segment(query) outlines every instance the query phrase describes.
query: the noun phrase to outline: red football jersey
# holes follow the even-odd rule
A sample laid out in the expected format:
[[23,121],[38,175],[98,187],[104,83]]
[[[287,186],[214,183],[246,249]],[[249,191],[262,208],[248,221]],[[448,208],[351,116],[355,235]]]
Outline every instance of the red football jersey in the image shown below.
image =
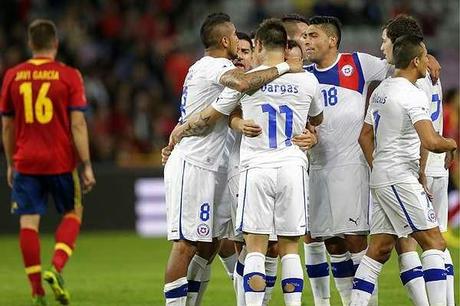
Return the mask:
[[14,167],[18,172],[26,174],[58,174],[72,171],[76,166],[77,158],[72,139],[70,123],[70,110],[85,110],[86,102],[82,77],[78,70],[47,58],[33,58],[10,69],[5,73],[0,99],[0,111],[2,115],[14,115],[15,133]]

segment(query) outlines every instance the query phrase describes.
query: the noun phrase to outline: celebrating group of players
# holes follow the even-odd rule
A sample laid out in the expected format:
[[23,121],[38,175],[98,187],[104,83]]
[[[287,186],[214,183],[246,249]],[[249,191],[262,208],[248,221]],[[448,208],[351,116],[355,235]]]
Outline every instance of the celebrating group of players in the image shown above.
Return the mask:
[[[342,26],[336,17],[316,16],[307,20],[298,15],[288,15],[281,19],[267,19],[259,25],[252,40],[246,34],[237,32],[228,15],[217,13],[208,16],[201,27],[200,36],[206,55],[190,67],[183,86],[180,121],[170,136],[170,142],[163,152],[168,224],[168,238],[173,243],[166,270],[164,292],[167,305],[199,305],[210,277],[210,264],[218,253],[234,283],[237,305],[257,306],[268,305],[277,275],[278,256],[281,262],[281,285],[286,306],[300,306],[304,282],[302,265],[298,252],[298,240],[304,236],[305,262],[315,305],[330,305],[328,252],[333,277],[343,305],[377,305],[377,278],[395,246],[398,253],[402,281],[414,305],[454,305],[452,260],[441,233],[447,226],[447,167],[456,149],[455,140],[442,138],[442,95],[437,61],[427,54],[420,25],[410,16],[397,16],[382,27],[382,48],[385,60],[363,53],[339,53]],[[366,105],[368,86],[371,81],[381,81]],[[417,242],[423,251],[420,257],[416,251]]]

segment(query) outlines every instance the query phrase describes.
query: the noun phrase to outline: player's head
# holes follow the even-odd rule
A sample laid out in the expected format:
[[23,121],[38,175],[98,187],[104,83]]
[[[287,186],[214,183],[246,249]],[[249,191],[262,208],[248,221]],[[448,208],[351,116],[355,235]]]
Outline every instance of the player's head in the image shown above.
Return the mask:
[[393,46],[393,56],[394,64],[396,69],[407,70],[413,70],[417,72],[417,78],[425,77],[428,63],[427,52],[425,45],[423,42],[423,37],[416,35],[406,35],[401,37],[397,38]]
[[44,19],[36,19],[29,25],[28,30],[28,43],[33,53],[41,53],[45,52],[47,53],[52,52],[56,53],[58,46],[58,41],[57,30],[55,25],[52,21]]
[[341,41],[341,23],[336,17],[330,16],[313,16],[308,21],[309,25],[307,30],[306,49],[306,56],[308,60],[314,63],[320,62],[327,53],[332,52],[337,52]]
[[286,52],[285,56],[286,60],[292,58],[303,58],[303,51],[301,47],[298,42],[299,41],[292,40],[288,40]]
[[253,45],[252,41],[249,35],[245,33],[241,32],[236,32],[237,36],[239,40],[238,49],[238,57],[234,62],[235,66],[246,71],[250,70],[252,67],[252,63]]
[[256,31],[255,36],[255,50],[254,55],[260,63],[262,61],[263,51],[278,51],[284,53],[285,49],[287,45],[287,34],[285,29],[280,19],[271,18],[263,21],[259,26]]
[[382,31],[382,41],[381,50],[384,54],[386,58],[389,63],[393,63],[392,52],[394,42],[400,37],[407,35],[414,35],[423,37],[423,33],[421,28],[417,21],[413,17],[406,15],[399,15],[394,18],[390,20],[383,26]]
[[227,52],[229,57],[232,59],[237,57],[238,38],[236,35],[236,29],[234,25],[231,21],[229,15],[222,13],[214,13],[207,16],[201,27],[200,32],[200,37],[203,44],[206,50],[225,49]]
[[300,15],[296,14],[287,14],[281,19],[286,30],[287,34],[289,40],[296,40],[303,50],[305,48],[306,38],[306,31],[308,27],[308,22],[306,18]]

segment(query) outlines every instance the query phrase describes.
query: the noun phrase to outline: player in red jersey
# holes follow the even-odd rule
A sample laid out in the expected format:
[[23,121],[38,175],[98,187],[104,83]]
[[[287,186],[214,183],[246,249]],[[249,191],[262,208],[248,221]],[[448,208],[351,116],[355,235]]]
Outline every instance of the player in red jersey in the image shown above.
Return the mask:
[[[25,267],[32,289],[33,305],[46,305],[45,294],[41,281],[40,243],[38,231],[40,218],[46,211],[48,195],[52,195],[57,211],[64,216],[55,233],[56,242],[51,268],[44,272],[44,278],[51,286],[57,300],[63,305],[69,304],[69,295],[63,284],[62,271],[75,246],[75,242],[79,232],[82,215],[81,194],[90,191],[95,181],[90,159],[87,129],[83,111],[87,107],[82,78],[78,71],[55,60],[58,47],[57,31],[54,23],[48,20],[36,20],[30,24],[28,31],[29,45],[34,57],[10,69],[5,73],[0,99],[0,112],[2,116],[2,135],[7,163],[7,181],[12,190],[12,213],[20,215],[20,245]],[[81,186],[76,168],[78,160],[82,161]]]

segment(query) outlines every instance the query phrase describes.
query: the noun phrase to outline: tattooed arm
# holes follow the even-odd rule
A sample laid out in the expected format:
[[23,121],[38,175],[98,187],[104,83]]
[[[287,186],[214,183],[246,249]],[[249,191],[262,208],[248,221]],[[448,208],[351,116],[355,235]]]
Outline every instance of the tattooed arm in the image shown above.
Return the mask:
[[[220,79],[220,83],[225,86],[240,92],[246,92],[256,90],[268,83],[272,81],[281,75],[276,67],[272,67],[267,69],[246,73],[238,68],[230,70],[223,74]],[[289,67],[289,72],[299,72],[303,71],[302,62],[300,58],[293,58],[286,61]]]
[[223,114],[218,111],[211,105],[205,109],[198,113],[193,114],[185,123],[175,128],[172,133],[170,137],[170,141],[169,145],[173,146],[179,142],[184,137],[203,135],[207,133],[224,114]]

